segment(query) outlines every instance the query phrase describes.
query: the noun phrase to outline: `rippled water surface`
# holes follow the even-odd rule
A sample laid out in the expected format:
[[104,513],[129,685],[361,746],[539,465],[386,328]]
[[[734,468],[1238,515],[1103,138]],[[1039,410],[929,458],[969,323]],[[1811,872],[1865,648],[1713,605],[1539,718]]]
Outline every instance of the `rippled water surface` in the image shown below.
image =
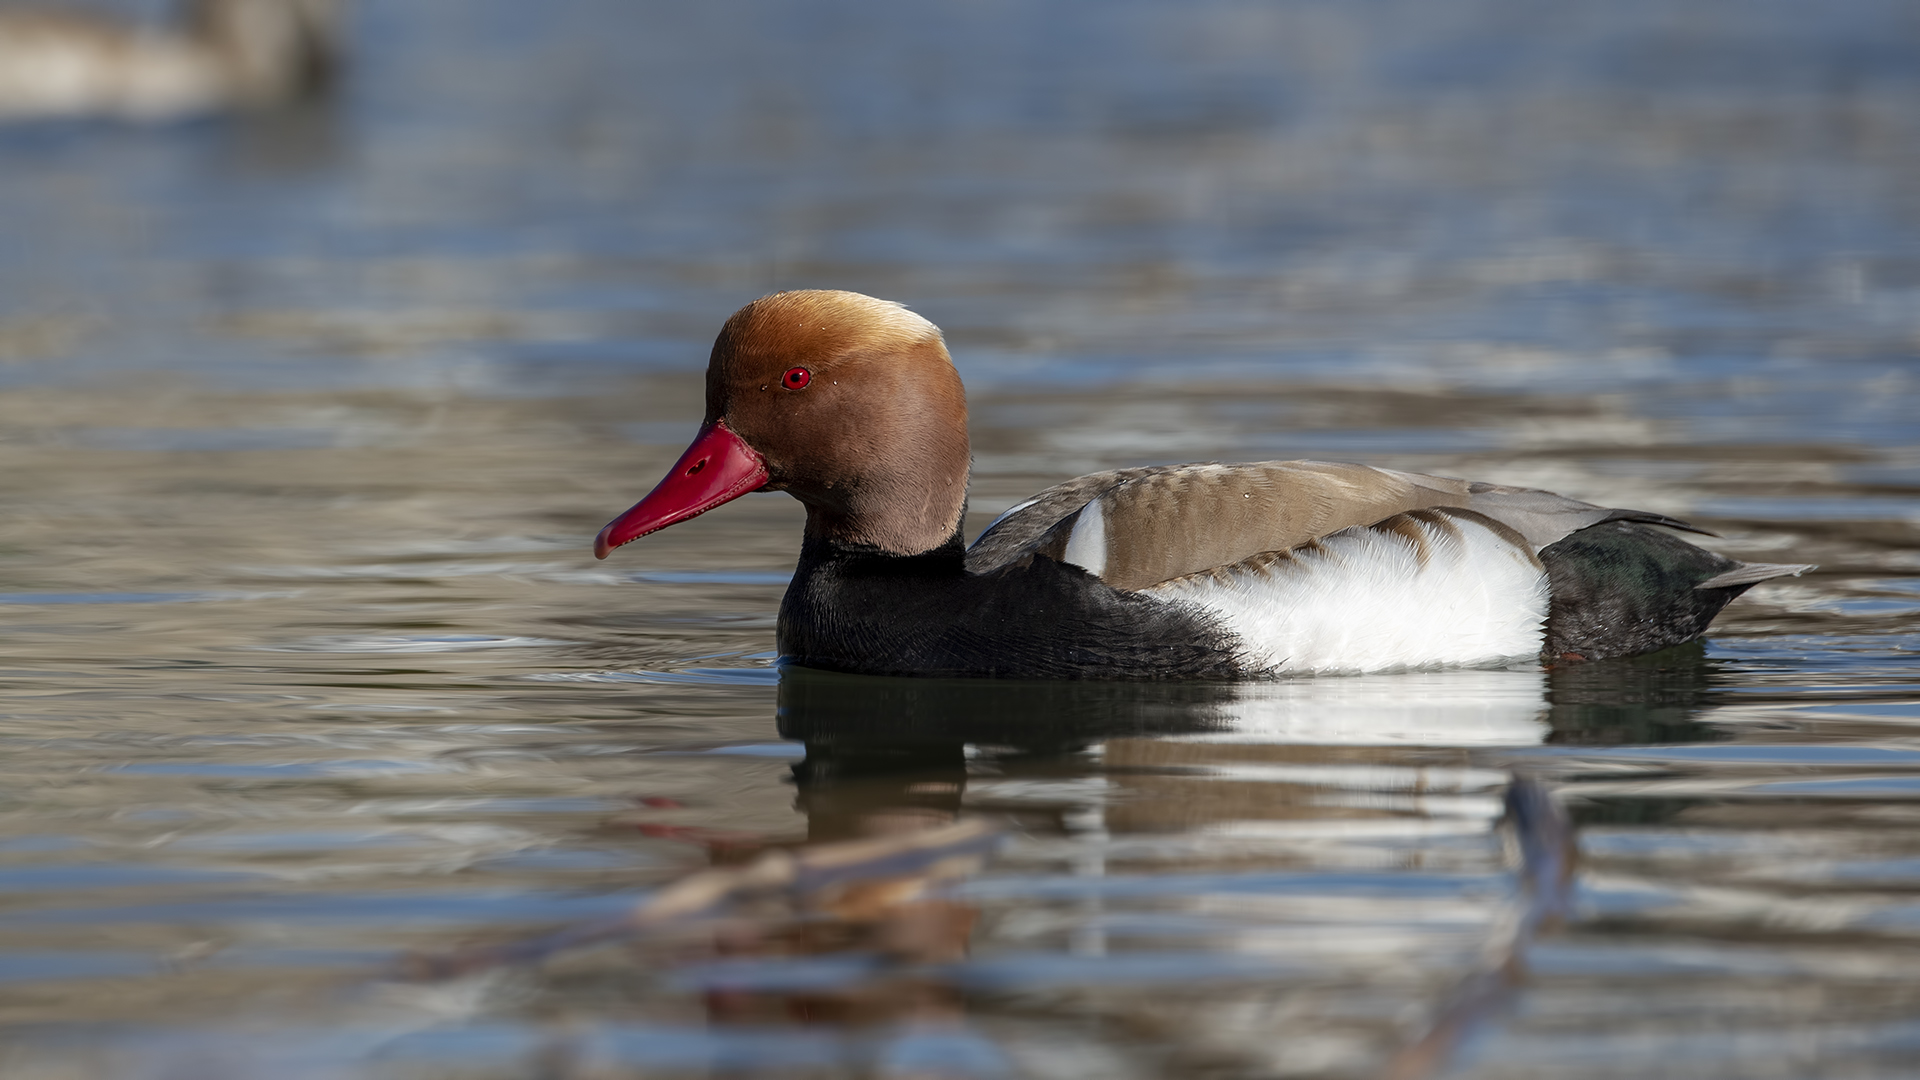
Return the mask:
[[[367,0],[355,9],[353,68],[331,105],[267,117],[155,127],[48,123],[0,130],[0,1063],[7,1078],[815,1076],[1096,1077],[1896,1077],[1920,1061],[1920,26],[1912,4],[1435,2],[812,4]],[[757,495],[594,562],[592,533],[651,486],[695,428],[707,345],[729,311],[766,290],[847,287],[903,300],[943,326],[970,391],[975,452],[971,531],[1039,486],[1090,469],[1186,459],[1339,458],[1516,483],[1692,518],[1736,558],[1821,565],[1738,600],[1703,647],[1576,669],[1417,673],[1223,688],[856,680],[772,667],[773,617],[798,544],[798,504]],[[755,893],[668,924],[605,921],[784,851],[872,854],[959,819],[1004,829],[991,857],[894,860],[832,887]],[[1500,820],[1516,774],[1568,817]],[[1564,911],[1547,901],[1572,850]]]

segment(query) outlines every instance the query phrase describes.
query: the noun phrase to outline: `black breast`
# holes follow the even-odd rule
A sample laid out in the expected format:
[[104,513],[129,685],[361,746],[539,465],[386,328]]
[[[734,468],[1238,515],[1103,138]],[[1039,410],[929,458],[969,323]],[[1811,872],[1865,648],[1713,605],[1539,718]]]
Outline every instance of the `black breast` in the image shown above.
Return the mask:
[[958,535],[945,547],[924,555],[905,557],[855,549],[810,537],[780,610],[778,642],[783,659],[812,668],[863,674],[984,677],[1142,679],[1243,677],[1233,636],[1205,612],[1112,588],[1080,569],[1040,556],[1025,557],[982,573],[968,573]]

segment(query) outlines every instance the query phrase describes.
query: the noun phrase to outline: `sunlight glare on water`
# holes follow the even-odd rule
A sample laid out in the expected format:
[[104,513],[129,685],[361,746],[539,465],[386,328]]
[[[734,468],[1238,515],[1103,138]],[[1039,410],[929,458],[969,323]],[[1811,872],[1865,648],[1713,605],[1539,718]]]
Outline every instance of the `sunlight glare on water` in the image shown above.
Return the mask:
[[[1442,1021],[1531,902],[1502,799],[1515,772],[1540,779],[1567,810],[1577,862],[1565,917],[1543,919],[1512,1000],[1474,1016],[1454,1055],[1393,1076],[1897,1076],[1920,1050],[1920,26],[1910,3],[1531,5],[1501,0],[928,5],[370,0],[353,7],[350,69],[332,101],[268,115],[152,126],[50,121],[0,129],[0,1075],[14,1078],[698,1076],[1369,1077]],[[774,616],[799,543],[800,507],[782,495],[748,498],[594,561],[594,532],[659,478],[698,426],[711,335],[740,303],[781,287],[850,288],[906,302],[943,327],[968,389],[975,454],[969,533],[1042,486],[1084,471],[1167,461],[1324,457],[1527,485],[1693,519],[1732,557],[1821,565],[1738,600],[1704,644],[1630,662],[1215,686],[1030,685],[852,678],[774,667]],[[744,867],[762,852],[908,834],[972,816],[1007,823],[1009,838],[979,870],[777,904],[425,979],[406,965],[616,917],[698,871]]]

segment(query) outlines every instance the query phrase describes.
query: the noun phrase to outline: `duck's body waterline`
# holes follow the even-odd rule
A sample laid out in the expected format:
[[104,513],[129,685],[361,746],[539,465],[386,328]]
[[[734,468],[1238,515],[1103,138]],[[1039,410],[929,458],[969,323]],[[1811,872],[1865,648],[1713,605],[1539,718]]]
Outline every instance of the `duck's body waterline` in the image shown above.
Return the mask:
[[1696,638],[1725,604],[1756,582],[1809,568],[1734,563],[1648,526],[1688,527],[1662,515],[1604,508],[1545,492],[1343,464],[1303,462],[1167,466],[1090,475],[1047,489],[1001,516],[968,548],[961,535],[968,459],[964,395],[936,327],[899,306],[851,293],[811,291],[771,295],[735,313],[720,333],[708,371],[707,418],[699,437],[652,494],[601,531],[597,555],[754,490],[788,490],[809,507],[800,563],[781,607],[777,647],[786,663],[863,674],[1061,678],[1255,678],[1306,672],[1354,672],[1633,655]]

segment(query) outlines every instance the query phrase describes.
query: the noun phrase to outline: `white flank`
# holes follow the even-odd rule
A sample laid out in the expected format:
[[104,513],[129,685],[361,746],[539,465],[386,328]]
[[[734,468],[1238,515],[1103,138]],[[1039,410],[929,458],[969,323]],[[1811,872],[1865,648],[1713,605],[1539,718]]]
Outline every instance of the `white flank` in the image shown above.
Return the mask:
[[1083,507],[1070,534],[1062,557],[1063,561],[1080,567],[1097,577],[1103,574],[1106,566],[1108,546],[1101,500],[1096,497]]
[[1475,521],[1450,515],[1438,525],[1414,520],[1427,541],[1423,546],[1390,529],[1354,526],[1289,553],[1259,556],[1228,567],[1175,579],[1144,591],[1167,599],[1193,604],[1217,616],[1239,637],[1251,673],[1364,672],[1426,667],[1480,665],[1538,656],[1548,607],[1548,578],[1533,555]]

